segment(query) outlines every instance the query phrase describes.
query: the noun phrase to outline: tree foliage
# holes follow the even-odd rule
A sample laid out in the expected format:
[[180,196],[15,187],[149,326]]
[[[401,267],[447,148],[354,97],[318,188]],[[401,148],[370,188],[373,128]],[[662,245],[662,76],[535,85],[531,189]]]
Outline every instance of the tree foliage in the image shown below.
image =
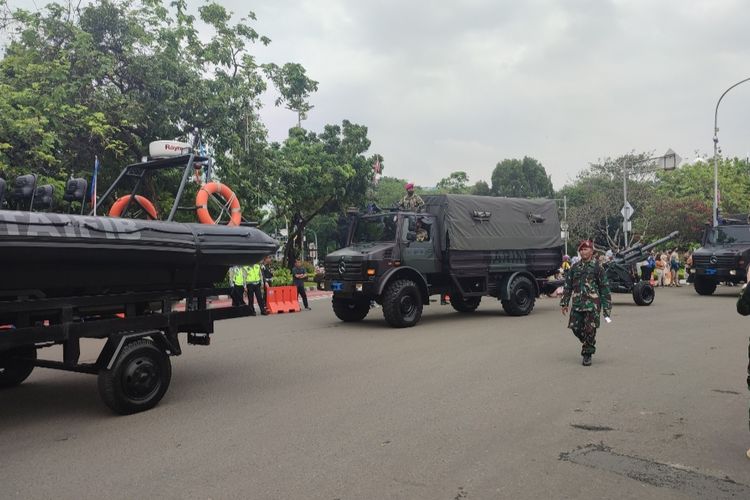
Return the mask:
[[491,191],[494,196],[521,197],[537,197],[548,198],[554,195],[551,179],[547,174],[542,164],[533,158],[526,156],[522,159],[506,159],[498,163],[492,173],[491,180],[492,186]]
[[448,177],[441,179],[436,186],[436,191],[439,193],[462,194],[467,194],[469,191],[468,183],[469,179],[465,171],[456,171],[451,173]]

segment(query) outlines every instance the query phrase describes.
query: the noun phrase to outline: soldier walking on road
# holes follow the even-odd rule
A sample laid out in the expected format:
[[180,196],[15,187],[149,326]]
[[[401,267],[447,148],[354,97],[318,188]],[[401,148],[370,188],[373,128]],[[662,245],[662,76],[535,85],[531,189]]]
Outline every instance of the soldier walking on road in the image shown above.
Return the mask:
[[585,240],[577,247],[582,260],[573,265],[565,277],[565,283],[560,304],[562,309],[562,314],[567,315],[570,311],[569,327],[582,344],[583,366],[591,366],[591,356],[595,353],[596,335],[596,330],[600,325],[600,313],[603,309],[605,318],[609,318],[611,311],[611,300],[609,286],[604,268],[593,257],[593,243],[589,240]]
[[[750,289],[746,283],[743,287],[737,302],[736,307],[738,313],[744,316],[750,315]],[[750,390],[750,343],[748,349],[748,361],[747,382],[748,390]],[[750,268],[748,271],[746,282],[750,284]],[[747,457],[750,458],[750,449],[748,449],[746,453]],[[750,414],[749,416],[749,422],[750,420]]]

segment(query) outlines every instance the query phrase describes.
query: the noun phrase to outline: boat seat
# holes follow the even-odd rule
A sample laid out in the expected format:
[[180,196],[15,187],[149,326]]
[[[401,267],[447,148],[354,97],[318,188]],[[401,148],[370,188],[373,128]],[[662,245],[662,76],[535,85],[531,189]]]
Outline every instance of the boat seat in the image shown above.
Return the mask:
[[12,196],[16,209],[20,209],[23,202],[28,201],[27,209],[31,209],[31,200],[33,200],[36,188],[37,177],[33,174],[28,174],[26,175],[18,176],[14,182]]
[[52,207],[53,199],[53,195],[54,189],[52,185],[42,185],[37,188],[34,198],[33,207],[35,209],[49,209]]
[[87,189],[87,183],[86,179],[80,178],[76,178],[67,180],[65,191],[63,195],[63,200],[70,202],[79,202],[83,203],[85,200]]

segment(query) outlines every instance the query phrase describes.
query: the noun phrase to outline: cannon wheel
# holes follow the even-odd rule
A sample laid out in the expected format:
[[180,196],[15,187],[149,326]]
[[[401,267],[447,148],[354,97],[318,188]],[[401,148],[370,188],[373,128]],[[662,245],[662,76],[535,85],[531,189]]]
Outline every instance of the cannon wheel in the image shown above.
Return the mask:
[[632,292],[635,303],[640,306],[646,306],[650,305],[654,300],[655,296],[655,292],[653,287],[649,283],[644,281],[639,281],[634,287]]

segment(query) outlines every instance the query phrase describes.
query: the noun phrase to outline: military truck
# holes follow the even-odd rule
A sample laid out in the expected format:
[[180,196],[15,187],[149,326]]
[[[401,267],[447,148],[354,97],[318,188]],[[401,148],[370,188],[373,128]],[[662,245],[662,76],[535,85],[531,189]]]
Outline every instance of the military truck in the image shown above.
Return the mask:
[[532,310],[536,299],[544,289],[547,278],[559,269],[562,259],[562,243],[556,201],[541,199],[523,199],[444,194],[425,196],[425,207],[419,212],[390,211],[357,216],[350,225],[346,248],[328,254],[325,261],[325,289],[333,291],[333,311],[340,320],[347,322],[361,321],[368,315],[373,300],[381,305],[386,322],[396,328],[411,327],[419,322],[424,306],[429,304],[431,296],[449,295],[452,308],[461,313],[471,313],[477,309],[483,296],[499,298],[505,312],[512,316],[528,315]]
[[726,224],[713,227],[707,227],[703,235],[701,247],[693,253],[693,264],[689,272],[693,275],[695,291],[701,295],[712,295],[720,282],[740,283],[745,281],[750,260],[750,224]]

